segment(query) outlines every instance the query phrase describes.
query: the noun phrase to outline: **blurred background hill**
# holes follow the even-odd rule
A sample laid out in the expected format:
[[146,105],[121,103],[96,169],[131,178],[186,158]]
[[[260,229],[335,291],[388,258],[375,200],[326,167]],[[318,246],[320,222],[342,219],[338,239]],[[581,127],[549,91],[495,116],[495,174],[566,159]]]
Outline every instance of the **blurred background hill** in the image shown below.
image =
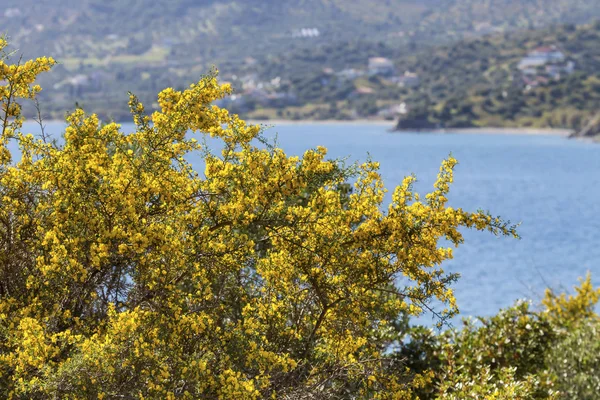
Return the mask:
[[[45,112],[57,119],[77,103],[106,117],[118,120],[128,118],[119,112],[127,101],[127,89],[151,104],[157,92],[167,86],[182,88],[217,66],[223,80],[233,82],[237,95],[224,104],[244,115],[256,118],[316,119],[401,118],[408,128],[423,123],[438,127],[475,126],[557,126],[577,128],[590,121],[590,113],[597,109],[598,55],[594,41],[598,39],[600,3],[587,0],[302,0],[195,1],[191,0],[81,0],[4,0],[0,23],[16,51],[27,56],[51,55],[62,63],[43,79]],[[539,48],[555,48],[562,56],[527,69],[521,63]],[[560,95],[575,87],[580,89],[572,100]]]
[[449,40],[482,33],[541,27],[558,23],[585,23],[600,16],[600,3],[583,0],[383,0],[374,2],[369,0],[246,0],[242,1],[222,0],[135,0],[131,1],[115,0],[3,0],[4,12],[0,17],[0,23],[18,45],[30,52],[50,51],[68,63],[95,58],[100,61],[121,55],[139,56],[154,47],[168,49],[168,55],[187,59],[192,55],[209,63],[215,60],[214,53],[245,55],[288,49],[292,43],[299,45],[302,38],[313,39],[320,43],[360,39],[396,41],[405,35],[426,41]]

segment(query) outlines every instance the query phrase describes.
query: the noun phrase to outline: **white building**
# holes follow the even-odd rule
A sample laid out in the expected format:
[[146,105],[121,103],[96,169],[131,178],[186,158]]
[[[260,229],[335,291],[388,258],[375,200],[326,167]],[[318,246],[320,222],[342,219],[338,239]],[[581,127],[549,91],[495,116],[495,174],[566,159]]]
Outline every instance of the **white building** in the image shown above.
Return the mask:
[[368,69],[369,75],[373,76],[374,75],[381,75],[386,76],[393,75],[395,71],[394,65],[392,61],[386,58],[382,57],[373,57],[369,58]]
[[353,80],[364,75],[364,71],[362,71],[352,68],[348,68],[343,70],[342,70],[335,73],[336,76],[341,79],[348,80]]
[[565,61],[565,55],[555,46],[551,46],[547,47],[542,47],[538,48],[531,52],[525,57],[521,60],[518,66],[519,70],[527,70],[532,68],[536,68],[551,63],[559,63]]
[[420,78],[418,74],[408,71],[406,71],[399,79],[398,84],[400,87],[404,87],[411,88],[419,86],[420,82]]

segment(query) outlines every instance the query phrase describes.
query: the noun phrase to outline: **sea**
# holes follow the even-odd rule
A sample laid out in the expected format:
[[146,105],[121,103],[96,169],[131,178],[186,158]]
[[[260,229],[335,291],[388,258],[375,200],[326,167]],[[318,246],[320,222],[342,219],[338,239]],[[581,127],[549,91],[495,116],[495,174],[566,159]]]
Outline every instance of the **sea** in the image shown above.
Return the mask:
[[[380,172],[390,193],[406,176],[414,173],[418,178],[417,191],[424,194],[431,190],[442,160],[450,155],[459,160],[449,198],[449,205],[471,211],[486,210],[520,225],[518,229],[521,239],[495,236],[487,232],[464,230],[465,243],[454,251],[454,259],[443,265],[446,271],[459,273],[461,277],[454,286],[461,317],[490,316],[520,300],[528,299],[538,306],[546,288],[570,292],[579,279],[591,271],[593,283],[600,285],[600,144],[567,139],[561,136],[543,135],[483,133],[479,134],[441,133],[391,133],[388,126],[380,124],[296,123],[263,125],[264,135],[290,155],[300,155],[306,150],[320,145],[328,148],[330,158],[345,158],[347,163],[372,159],[380,162]],[[47,123],[45,132],[59,138],[64,128],[63,123]],[[23,132],[39,133],[40,127],[35,124],[25,124]],[[134,131],[133,125],[122,124],[123,132]],[[430,316],[423,316],[420,321],[428,325]]]

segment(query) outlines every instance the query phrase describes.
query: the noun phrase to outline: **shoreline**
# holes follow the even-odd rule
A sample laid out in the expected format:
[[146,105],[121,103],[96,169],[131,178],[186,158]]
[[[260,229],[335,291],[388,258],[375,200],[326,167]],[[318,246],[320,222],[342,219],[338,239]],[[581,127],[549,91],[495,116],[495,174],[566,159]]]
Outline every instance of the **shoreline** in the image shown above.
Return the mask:
[[572,135],[573,131],[569,129],[553,128],[512,128],[508,127],[504,128],[493,127],[485,128],[464,128],[442,129],[436,129],[431,131],[434,133],[465,134],[488,134],[511,135],[550,135],[555,136],[568,137]]
[[[263,120],[253,119],[244,119],[245,122],[249,124],[272,125],[368,125],[387,126],[392,128],[396,125],[394,121],[384,120],[360,119],[354,120],[296,120],[274,119]],[[42,121],[44,125],[49,124],[61,124],[66,125],[65,120],[50,119]],[[126,121],[112,121],[118,124],[132,124],[133,120],[128,120]],[[30,118],[26,118],[25,123],[32,123],[37,125],[37,122]]]
[[[484,134],[507,135],[546,135],[568,137],[572,135],[573,131],[569,129],[555,128],[534,128],[500,127],[454,128],[445,129],[441,128],[417,130],[394,130],[395,125],[395,121],[381,120],[360,119],[354,120],[284,120],[280,119],[264,120],[257,120],[249,119],[245,121],[250,124],[256,124],[269,127],[296,125],[341,125],[350,126],[363,125],[387,127],[389,132],[393,134],[413,133],[428,134]],[[43,124],[60,124],[65,125],[66,121],[56,120],[46,120]],[[125,121],[116,123],[120,124],[125,124],[132,123],[132,121]]]
[[510,135],[550,135],[555,136],[568,137],[573,134],[573,130],[560,128],[530,128],[508,127],[488,127],[466,128],[440,128],[417,130],[394,130],[395,122],[383,120],[370,120],[366,119],[354,120],[277,120],[247,120],[248,123],[271,126],[286,125],[360,125],[383,126],[389,127],[390,133],[394,134],[411,133],[434,134],[487,134]]
[[277,126],[278,125],[350,125],[361,125],[384,126],[392,128],[395,126],[395,122],[386,120],[372,120],[368,119],[346,120],[289,120],[279,119],[261,120],[247,119],[246,122],[250,124],[271,125]]

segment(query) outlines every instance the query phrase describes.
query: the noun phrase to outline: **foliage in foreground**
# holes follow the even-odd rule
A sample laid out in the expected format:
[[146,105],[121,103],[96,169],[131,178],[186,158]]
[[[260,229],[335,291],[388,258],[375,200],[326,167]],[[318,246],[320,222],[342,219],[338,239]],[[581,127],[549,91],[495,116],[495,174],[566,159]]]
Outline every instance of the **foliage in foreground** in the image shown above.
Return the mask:
[[[182,92],[167,88],[157,96],[160,110],[146,116],[143,105],[132,95],[130,107],[137,130],[127,135],[114,123],[101,126],[96,116],[77,110],[68,116],[63,144],[21,133],[22,120],[16,99],[33,98],[40,88],[33,85],[36,75],[49,69],[55,61],[46,58],[12,65],[0,61],[0,96],[4,113],[0,146],[0,398],[224,398],[251,399],[263,397],[302,398],[356,396],[364,398],[408,398],[413,386],[423,386],[427,376],[405,371],[397,374],[385,352],[404,316],[421,315],[433,298],[445,304],[441,319],[457,314],[451,283],[456,277],[443,272],[439,264],[452,256],[452,250],[437,245],[442,237],[457,246],[462,242],[461,226],[514,235],[514,228],[496,218],[445,206],[455,160],[444,161],[434,189],[423,201],[412,191],[413,176],[395,189],[387,212],[381,212],[385,190],[375,162],[349,167],[327,157],[324,147],[308,151],[301,157],[288,157],[281,149],[257,144],[261,131],[210,103],[230,93],[210,75]],[[23,155],[14,162],[6,143],[15,139]],[[186,156],[201,158],[205,166],[204,174],[193,169]],[[204,144],[204,134],[221,140],[218,153]],[[348,194],[346,182],[353,182],[353,191]]]
[[[1,98],[4,113],[0,149],[0,397],[16,399],[87,398],[351,399],[520,399],[593,398],[598,388],[598,321],[593,309],[600,293],[585,279],[575,296],[546,294],[543,311],[533,311],[526,302],[465,327],[436,334],[424,328],[408,329],[407,319],[429,309],[432,298],[446,305],[440,321],[458,313],[450,285],[457,277],[444,273],[439,265],[453,253],[437,244],[442,237],[458,246],[463,240],[458,228],[468,227],[515,235],[514,228],[488,215],[445,206],[455,160],[444,161],[434,191],[421,200],[411,189],[413,176],[394,190],[392,204],[382,213],[384,190],[375,162],[349,167],[338,161],[325,159],[326,150],[321,147],[294,158],[261,141],[260,130],[210,103],[229,92],[210,75],[181,93],[168,88],[159,94],[160,111],[148,116],[134,96],[130,103],[137,132],[125,135],[116,124],[100,126],[97,118],[78,109],[69,116],[63,144],[21,133],[19,98],[34,98],[40,88],[34,85],[36,75],[49,69],[55,61],[44,58],[16,65],[0,62]],[[220,139],[221,151],[210,150],[199,133]],[[21,148],[21,160],[14,160],[6,144],[15,139]],[[203,160],[205,172],[195,171],[187,160],[191,156]]]
[[600,289],[594,289],[589,275],[576,290],[575,296],[557,295],[547,290],[542,309],[534,310],[528,302],[517,302],[513,307],[503,310],[495,316],[464,321],[464,327],[435,334],[431,329],[413,328],[410,334],[410,340],[394,355],[406,361],[408,367],[415,372],[427,371],[435,375],[430,384],[418,391],[420,399],[596,399],[600,381],[598,349],[600,345],[599,317],[594,311],[600,295]]

